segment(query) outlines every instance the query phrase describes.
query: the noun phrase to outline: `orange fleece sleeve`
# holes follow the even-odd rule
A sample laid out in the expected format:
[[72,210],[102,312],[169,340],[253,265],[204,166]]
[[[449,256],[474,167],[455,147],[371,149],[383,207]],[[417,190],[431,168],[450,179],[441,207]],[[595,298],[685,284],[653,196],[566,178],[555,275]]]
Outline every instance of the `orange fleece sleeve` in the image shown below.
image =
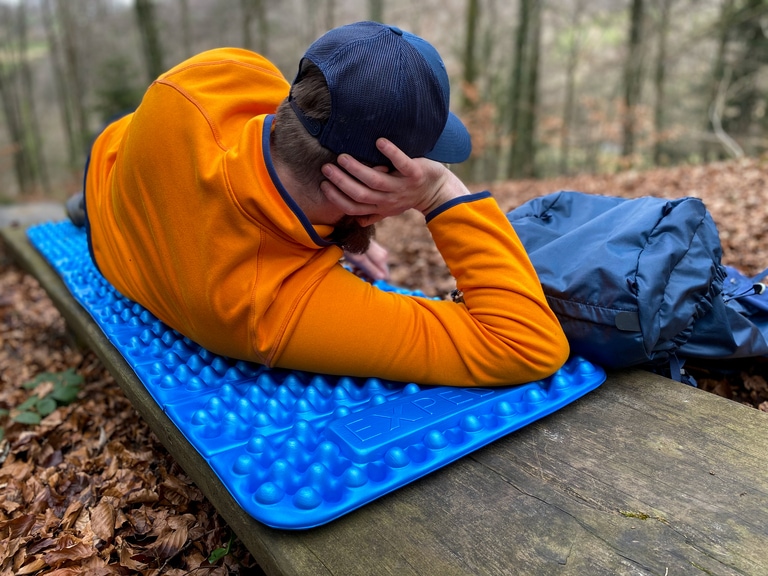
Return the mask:
[[428,384],[463,386],[484,386],[517,384],[537,380],[554,373],[568,357],[568,345],[559,323],[547,304],[537,276],[523,247],[505,216],[491,197],[479,193],[429,215],[428,226],[435,242],[464,296],[464,304],[386,293],[371,286],[338,266],[320,282],[305,308],[276,365],[325,373],[377,377]]

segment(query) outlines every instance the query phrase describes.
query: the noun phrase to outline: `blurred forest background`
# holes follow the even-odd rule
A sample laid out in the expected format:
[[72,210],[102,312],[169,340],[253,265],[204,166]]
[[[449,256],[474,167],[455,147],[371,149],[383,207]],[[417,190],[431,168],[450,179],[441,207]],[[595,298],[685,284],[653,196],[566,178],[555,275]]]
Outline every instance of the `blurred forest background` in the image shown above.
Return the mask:
[[456,168],[467,181],[485,182],[526,177],[547,177],[579,173],[610,173],[629,168],[704,163],[725,158],[762,155],[768,148],[768,0],[300,0],[0,0],[0,203],[35,198],[63,199],[78,188],[90,140],[111,115],[136,106],[151,79],[194,53],[217,46],[239,46],[259,51],[274,61],[289,80],[293,78],[298,61],[307,45],[329,28],[363,19],[385,21],[423,36],[435,45],[446,61],[453,86],[452,107],[471,128],[475,149],[470,162]]

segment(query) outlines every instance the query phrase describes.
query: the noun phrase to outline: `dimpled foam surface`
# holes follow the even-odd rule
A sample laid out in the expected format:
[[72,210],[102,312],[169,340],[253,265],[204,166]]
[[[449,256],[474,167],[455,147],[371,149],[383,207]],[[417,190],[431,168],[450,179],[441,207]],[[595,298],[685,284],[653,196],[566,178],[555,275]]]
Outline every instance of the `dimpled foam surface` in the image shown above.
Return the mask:
[[[564,406],[600,385],[605,380],[605,371],[580,358],[572,358],[561,370],[546,380],[513,387],[488,389],[425,386],[375,379],[350,378],[271,368],[214,355],[162,323],[147,310],[121,296],[96,270],[89,255],[84,232],[68,222],[42,224],[29,229],[28,238],[56,270],[70,290],[128,362],[153,398],[211,467],[242,508],[259,521],[276,528],[301,529],[321,525],[457,459]],[[418,297],[422,295],[377,282],[379,288]]]

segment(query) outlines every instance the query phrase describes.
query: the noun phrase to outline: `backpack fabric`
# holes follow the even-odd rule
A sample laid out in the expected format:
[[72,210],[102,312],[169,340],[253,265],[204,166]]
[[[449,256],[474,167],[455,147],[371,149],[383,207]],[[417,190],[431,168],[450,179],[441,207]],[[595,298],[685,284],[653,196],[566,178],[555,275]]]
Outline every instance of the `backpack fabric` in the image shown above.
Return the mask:
[[558,317],[569,340],[573,352],[609,369],[640,365],[671,366],[686,358],[732,358],[768,354],[768,300],[755,293],[754,281],[721,264],[722,248],[715,223],[701,200],[694,198],[667,199],[651,197],[628,199],[564,191],[530,200],[507,215],[529,254],[553,311]]

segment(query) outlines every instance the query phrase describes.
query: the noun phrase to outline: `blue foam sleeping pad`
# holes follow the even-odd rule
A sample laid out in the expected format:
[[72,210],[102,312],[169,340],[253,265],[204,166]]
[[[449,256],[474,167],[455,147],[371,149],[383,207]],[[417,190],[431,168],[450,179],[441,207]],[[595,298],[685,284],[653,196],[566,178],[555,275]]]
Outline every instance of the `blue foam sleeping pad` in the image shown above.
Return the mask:
[[[121,296],[97,271],[88,253],[85,233],[68,222],[38,224],[27,231],[31,242],[59,274],[77,301],[87,310],[169,418],[208,463],[240,506],[256,519],[269,526],[286,529],[304,529],[324,524],[557,410],[599,386],[605,379],[605,371],[581,358],[572,358],[549,379],[518,386],[489,389],[428,386],[383,380],[332,376],[267,367],[215,355],[162,323],[147,310]],[[377,287],[419,297],[424,295],[379,282]]]

